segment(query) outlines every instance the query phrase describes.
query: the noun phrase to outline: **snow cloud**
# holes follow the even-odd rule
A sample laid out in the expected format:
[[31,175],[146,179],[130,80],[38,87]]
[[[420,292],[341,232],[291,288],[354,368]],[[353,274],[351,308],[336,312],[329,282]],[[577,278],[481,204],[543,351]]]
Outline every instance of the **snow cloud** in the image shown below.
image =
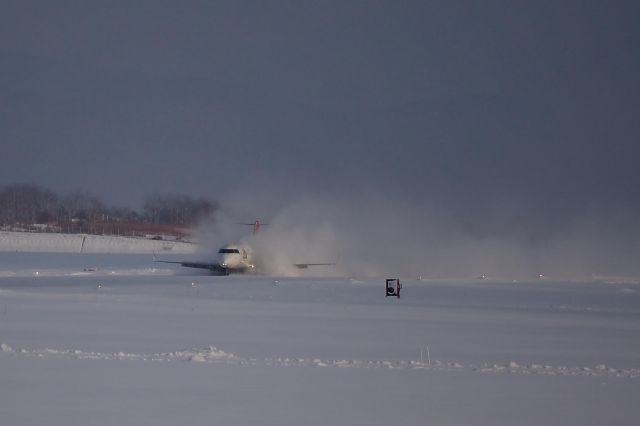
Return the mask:
[[[480,206],[475,210],[457,211],[449,206],[394,199],[387,194],[331,195],[303,195],[278,203],[279,198],[263,194],[244,193],[226,201],[221,213],[212,224],[203,225],[198,234],[204,250],[212,255],[222,244],[241,241],[252,245],[263,270],[272,275],[294,275],[300,273],[292,264],[336,262],[336,267],[318,267],[302,272],[323,275],[372,276],[399,276],[445,278],[470,278],[485,274],[494,278],[531,278],[539,274],[569,277],[596,274],[635,274],[639,272],[635,260],[640,252],[640,235],[633,226],[632,219],[593,211],[550,219],[523,205],[505,204],[488,209]],[[251,235],[251,229],[237,224],[260,219],[265,225],[257,236]]]

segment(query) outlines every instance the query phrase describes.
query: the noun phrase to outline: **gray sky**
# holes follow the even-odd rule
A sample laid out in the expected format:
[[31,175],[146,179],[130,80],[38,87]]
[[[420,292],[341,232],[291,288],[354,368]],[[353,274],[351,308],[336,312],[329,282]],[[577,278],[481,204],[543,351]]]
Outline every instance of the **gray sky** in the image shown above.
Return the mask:
[[296,193],[387,194],[392,198],[437,204],[462,217],[474,205],[491,227],[492,210],[508,206],[522,212],[534,211],[546,227],[550,208],[561,217],[586,209],[602,211],[613,206],[620,215],[635,218],[640,211],[640,48],[639,6],[634,1],[468,1],[153,1],[125,2],[1,0],[0,23],[0,183],[34,182],[62,192],[85,188],[112,204],[136,206],[150,192],[180,192],[217,199],[242,191],[264,192],[278,197]]

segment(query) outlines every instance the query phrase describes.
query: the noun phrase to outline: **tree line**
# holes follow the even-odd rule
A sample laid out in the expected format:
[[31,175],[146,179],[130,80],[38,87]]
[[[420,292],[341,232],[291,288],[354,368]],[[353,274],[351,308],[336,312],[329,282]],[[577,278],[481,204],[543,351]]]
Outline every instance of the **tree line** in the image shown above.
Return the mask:
[[0,224],[6,226],[42,224],[59,226],[63,229],[65,224],[76,223],[104,224],[115,223],[132,223],[156,225],[168,225],[180,227],[188,227],[215,213],[219,206],[216,202],[203,198],[195,198],[181,194],[154,194],[146,197],[140,211],[125,207],[116,207],[108,206],[98,197],[88,192],[79,191],[66,194],[58,194],[47,188],[34,184],[12,184],[0,186]]

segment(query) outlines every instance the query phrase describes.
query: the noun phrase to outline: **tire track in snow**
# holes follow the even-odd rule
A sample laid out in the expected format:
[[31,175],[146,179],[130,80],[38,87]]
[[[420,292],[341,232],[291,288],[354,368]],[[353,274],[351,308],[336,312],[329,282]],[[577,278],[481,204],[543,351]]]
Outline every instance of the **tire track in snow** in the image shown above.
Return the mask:
[[212,346],[205,348],[156,353],[97,352],[74,349],[15,349],[4,343],[0,345],[0,354],[33,358],[75,359],[82,360],[174,362],[189,362],[249,366],[298,367],[374,369],[440,371],[461,372],[468,371],[484,374],[510,374],[562,376],[610,377],[632,379],[640,378],[640,368],[620,369],[601,364],[592,367],[582,366],[557,366],[537,364],[521,365],[513,361],[505,365],[494,364],[466,365],[450,362],[435,361],[428,363],[418,361],[358,360],[337,360],[314,358],[251,358],[241,357]]

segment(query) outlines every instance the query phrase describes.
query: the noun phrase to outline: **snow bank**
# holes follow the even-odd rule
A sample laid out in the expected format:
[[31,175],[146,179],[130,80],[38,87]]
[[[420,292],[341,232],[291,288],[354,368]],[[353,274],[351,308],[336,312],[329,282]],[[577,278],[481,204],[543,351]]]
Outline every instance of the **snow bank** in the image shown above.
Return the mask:
[[178,350],[171,352],[152,353],[106,352],[87,351],[78,349],[56,349],[52,348],[36,349],[14,349],[3,342],[0,346],[0,351],[13,355],[40,359],[47,358],[110,361],[139,361],[168,362],[177,361],[262,367],[313,367],[402,370],[420,370],[425,373],[432,372],[457,372],[492,373],[557,376],[585,376],[583,377],[634,379],[640,378],[640,368],[615,368],[600,364],[594,367],[584,366],[542,365],[537,364],[521,365],[513,361],[505,365],[491,364],[478,365],[472,364],[465,365],[455,362],[446,362],[435,360],[432,364],[414,360],[400,360],[333,359],[283,357],[271,358],[241,357],[213,346],[201,349]]
[[116,236],[106,236],[78,234],[34,233],[12,232],[0,232],[0,251],[32,252],[99,253],[169,253],[186,254],[195,252],[195,245],[183,242],[151,240],[147,239]]

